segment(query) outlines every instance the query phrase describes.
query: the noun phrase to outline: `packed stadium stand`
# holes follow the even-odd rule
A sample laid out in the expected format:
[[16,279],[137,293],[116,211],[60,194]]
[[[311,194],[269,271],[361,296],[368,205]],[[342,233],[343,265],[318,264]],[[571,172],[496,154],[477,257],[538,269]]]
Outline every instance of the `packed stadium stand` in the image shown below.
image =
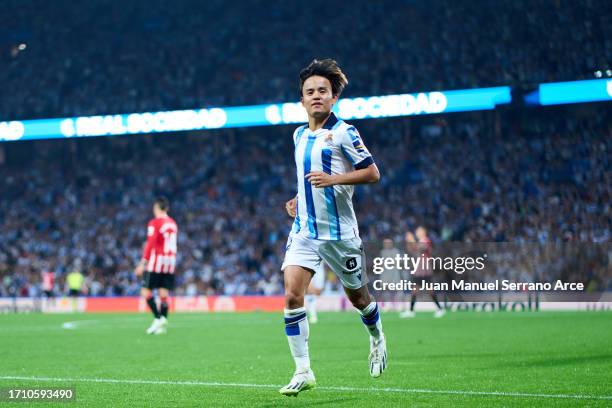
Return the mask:
[[[385,1],[355,3],[315,0],[321,7],[303,10],[290,2],[249,1],[239,7],[217,0],[205,2],[183,1],[168,7],[161,1],[133,2],[91,1],[84,3],[9,0],[0,23],[0,79],[3,89],[0,105],[3,120],[147,111],[292,101],[298,100],[297,72],[314,57],[334,56],[345,69],[350,81],[345,96],[356,96],[501,85],[527,88],[541,82],[591,78],[598,67],[610,65],[612,29],[610,14],[598,12],[609,3],[603,0],[574,2],[492,1],[455,2]],[[8,143],[0,147],[0,278],[0,296],[40,295],[41,270],[57,271],[57,291],[64,293],[63,278],[78,262],[86,275],[90,295],[137,295],[140,286],[132,272],[142,250],[153,197],[163,193],[171,199],[171,213],[180,226],[178,294],[277,294],[283,292],[279,269],[291,220],[284,214],[284,202],[296,193],[290,126],[82,140]],[[375,241],[392,236],[399,244],[406,230],[427,224],[436,242],[609,242],[611,227],[611,107],[590,105],[582,108],[520,109],[508,106],[505,111],[355,122],[382,172],[380,184],[356,188],[356,203],[363,240]],[[386,30],[376,29],[382,20]]]
[[[607,0],[572,1],[482,0],[465,2],[396,0],[348,3],[341,1],[313,0],[304,8],[292,2],[268,2],[257,0],[236,2],[187,0],[171,4],[161,0],[121,2],[94,0],[86,2],[5,0],[0,23],[0,82],[3,88],[0,109],[4,118],[18,119],[183,109],[200,107],[282,102],[298,99],[297,71],[315,57],[335,57],[351,79],[345,97],[501,85],[526,85],[544,82],[593,78],[594,70],[612,66],[612,23]],[[28,47],[20,51],[19,43]]]
[[[172,198],[172,213],[181,228],[179,243],[180,284],[185,292],[241,294],[278,293],[282,290],[279,269],[291,220],[284,212],[284,202],[295,194],[295,179],[290,127],[214,131],[205,134],[143,136],[61,142],[14,143],[6,146],[8,159],[2,167],[5,182],[1,185],[0,236],[0,272],[5,277],[0,292],[38,290],[27,282],[39,284],[40,269],[55,268],[60,276],[71,269],[78,258],[91,279],[93,294],[136,294],[139,288],[131,272],[141,253],[154,196],[162,193]],[[443,117],[356,122],[382,171],[380,184],[356,188],[356,203],[363,240],[375,241],[391,236],[400,244],[406,231],[422,224],[429,225],[435,241],[492,242],[609,242],[611,222],[610,135],[609,110],[599,109],[582,117],[571,110],[533,112],[520,123],[500,120],[492,113],[465,114]]]

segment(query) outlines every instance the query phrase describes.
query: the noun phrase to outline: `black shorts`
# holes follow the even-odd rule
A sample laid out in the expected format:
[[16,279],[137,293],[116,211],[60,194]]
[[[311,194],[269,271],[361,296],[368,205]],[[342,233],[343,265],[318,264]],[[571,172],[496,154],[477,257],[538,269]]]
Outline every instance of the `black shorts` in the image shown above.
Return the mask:
[[143,287],[151,290],[155,289],[162,288],[170,290],[174,289],[175,282],[175,278],[174,274],[168,273],[144,272],[143,279]]
[[44,293],[45,297],[50,298],[54,297],[54,295],[53,291],[49,290],[46,290],[42,293]]
[[70,289],[69,292],[69,296],[72,297],[76,297],[80,296],[80,291],[76,289]]

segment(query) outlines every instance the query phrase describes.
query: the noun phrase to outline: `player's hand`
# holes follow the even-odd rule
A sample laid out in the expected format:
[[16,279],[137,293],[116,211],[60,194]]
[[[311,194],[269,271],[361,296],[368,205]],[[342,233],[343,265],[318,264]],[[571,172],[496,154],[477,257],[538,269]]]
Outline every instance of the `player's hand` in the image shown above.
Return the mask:
[[139,263],[137,267],[135,269],[135,275],[138,277],[142,276],[142,275],[144,271],[144,265],[143,263]]
[[296,197],[292,199],[288,201],[287,200],[285,207],[287,212],[290,217],[294,218],[296,215],[297,197]]
[[314,187],[321,188],[332,186],[335,184],[333,176],[324,172],[318,171],[308,173],[305,177]]

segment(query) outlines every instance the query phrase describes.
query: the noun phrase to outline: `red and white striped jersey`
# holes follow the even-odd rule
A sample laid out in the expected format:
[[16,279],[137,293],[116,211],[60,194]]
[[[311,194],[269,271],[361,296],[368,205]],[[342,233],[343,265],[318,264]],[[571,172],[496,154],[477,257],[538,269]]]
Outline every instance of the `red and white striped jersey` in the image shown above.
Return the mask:
[[432,242],[427,238],[416,243],[417,253],[415,256],[422,256],[422,262],[421,266],[416,269],[414,276],[419,277],[431,277],[433,273],[432,269],[428,267],[428,263],[427,259],[431,258],[432,254]]
[[42,290],[45,291],[52,291],[54,287],[55,283],[55,273],[51,271],[46,271],[42,273]]
[[147,241],[143,253],[143,257],[146,261],[146,270],[150,272],[167,273],[174,273],[176,264],[177,244],[177,240],[178,228],[176,222],[170,217],[153,218],[148,224],[147,231]]

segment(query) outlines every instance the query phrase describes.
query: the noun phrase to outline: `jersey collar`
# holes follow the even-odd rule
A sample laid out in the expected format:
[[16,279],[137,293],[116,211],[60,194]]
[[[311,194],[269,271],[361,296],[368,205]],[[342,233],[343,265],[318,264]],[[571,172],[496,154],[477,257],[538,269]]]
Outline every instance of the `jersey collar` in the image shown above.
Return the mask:
[[334,113],[332,111],[330,115],[328,118],[322,128],[324,129],[331,130],[332,130],[333,126],[338,122],[338,120]]
[[332,111],[330,115],[326,120],[326,121],[323,126],[319,129],[315,131],[311,131],[308,124],[304,124],[304,129],[308,132],[315,134],[320,131],[323,130],[332,130],[335,125],[340,121]]

